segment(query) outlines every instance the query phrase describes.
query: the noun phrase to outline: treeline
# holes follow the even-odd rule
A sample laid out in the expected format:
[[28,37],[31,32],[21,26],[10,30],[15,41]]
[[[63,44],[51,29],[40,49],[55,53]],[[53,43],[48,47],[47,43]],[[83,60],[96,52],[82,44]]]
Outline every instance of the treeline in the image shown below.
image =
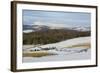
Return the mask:
[[51,30],[43,31],[39,31],[28,33],[23,33],[23,42],[24,46],[26,44],[45,44],[54,43],[69,39],[73,38],[86,36],[90,36],[90,31],[79,31],[71,30],[57,29],[53,29]]

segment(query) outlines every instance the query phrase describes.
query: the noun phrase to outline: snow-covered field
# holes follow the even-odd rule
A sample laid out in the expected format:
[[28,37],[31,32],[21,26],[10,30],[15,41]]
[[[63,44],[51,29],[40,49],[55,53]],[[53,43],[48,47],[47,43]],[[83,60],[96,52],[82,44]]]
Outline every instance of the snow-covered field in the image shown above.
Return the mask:
[[[81,37],[77,38],[71,39],[56,43],[49,44],[37,46],[29,48],[22,48],[24,49],[23,52],[24,53],[33,53],[31,52],[35,53],[33,52],[43,51],[48,52],[46,53],[51,54],[51,53],[54,55],[48,55],[39,57],[29,56],[24,56],[23,58],[23,62],[37,62],[52,61],[57,61],[72,60],[81,60],[90,59],[91,57],[91,47],[90,46],[91,42],[90,44],[91,40],[90,42],[91,38],[89,37]],[[56,47],[52,49],[51,50],[52,47]],[[47,49],[49,50],[44,50]]]

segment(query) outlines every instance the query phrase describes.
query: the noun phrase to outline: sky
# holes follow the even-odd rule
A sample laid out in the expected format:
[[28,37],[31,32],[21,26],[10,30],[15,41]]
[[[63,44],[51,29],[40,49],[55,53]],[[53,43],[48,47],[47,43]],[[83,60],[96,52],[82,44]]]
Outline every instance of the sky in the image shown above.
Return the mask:
[[43,25],[58,26],[62,26],[66,27],[71,26],[71,27],[78,26],[90,26],[91,24],[91,14],[90,13],[80,12],[68,12],[54,11],[45,11],[41,10],[43,11],[35,10],[23,10],[22,16],[23,18],[23,25]]

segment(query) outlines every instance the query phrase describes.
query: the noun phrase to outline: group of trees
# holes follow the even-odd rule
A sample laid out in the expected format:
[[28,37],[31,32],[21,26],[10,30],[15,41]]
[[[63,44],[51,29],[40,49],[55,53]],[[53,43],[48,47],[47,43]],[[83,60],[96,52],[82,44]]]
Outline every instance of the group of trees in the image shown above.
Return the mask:
[[51,30],[43,31],[39,31],[28,33],[23,33],[23,44],[45,44],[54,43],[69,39],[77,37],[90,36],[90,31],[79,31],[71,30],[57,29],[53,29]]

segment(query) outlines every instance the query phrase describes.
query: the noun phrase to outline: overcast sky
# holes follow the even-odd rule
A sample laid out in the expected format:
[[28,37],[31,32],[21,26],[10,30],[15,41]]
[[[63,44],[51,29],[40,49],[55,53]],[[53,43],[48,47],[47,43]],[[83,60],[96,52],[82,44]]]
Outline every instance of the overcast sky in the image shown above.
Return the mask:
[[43,11],[29,10],[23,10],[22,17],[23,15],[23,25],[48,25],[63,26],[90,26],[91,22],[91,14],[90,13],[76,12],[59,12],[61,11],[58,12],[54,11],[56,12],[52,11]]

